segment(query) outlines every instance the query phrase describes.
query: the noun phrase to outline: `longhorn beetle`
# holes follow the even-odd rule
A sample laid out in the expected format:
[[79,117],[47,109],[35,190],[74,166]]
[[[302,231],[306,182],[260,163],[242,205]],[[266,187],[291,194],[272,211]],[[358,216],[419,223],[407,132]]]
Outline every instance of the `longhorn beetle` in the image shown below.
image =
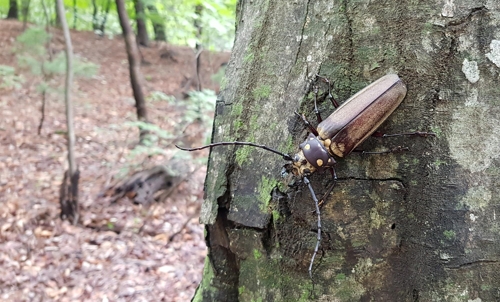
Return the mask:
[[[332,96],[329,90],[328,94],[336,110],[323,121],[317,107],[317,88],[315,88],[315,113],[319,123],[314,129],[304,116],[300,116],[310,131],[305,141],[299,145],[299,152],[292,156],[269,147],[249,142],[219,142],[196,148],[183,148],[176,145],[180,150],[191,151],[226,145],[246,145],[264,149],[282,156],[284,160],[292,162],[285,166],[296,176],[300,177],[309,190],[315,203],[315,210],[317,217],[317,240],[308,271],[312,280],[312,267],[319,248],[321,237],[321,228],[320,205],[333,189],[337,178],[334,168],[336,162],[334,157],[342,158],[348,155],[360,144],[373,134],[376,130],[400,104],[404,98],[407,90],[405,85],[396,74],[388,74],[374,82],[357,93],[339,106]],[[320,202],[317,197],[309,180],[310,175],[317,171],[324,171],[329,169],[334,181]],[[435,136],[435,133],[421,132],[414,132],[381,136],[415,135],[422,136]],[[391,150],[380,152],[362,152],[366,154],[378,154],[409,150],[405,148],[397,147]],[[327,82],[330,90],[330,83],[325,77],[317,76]]]

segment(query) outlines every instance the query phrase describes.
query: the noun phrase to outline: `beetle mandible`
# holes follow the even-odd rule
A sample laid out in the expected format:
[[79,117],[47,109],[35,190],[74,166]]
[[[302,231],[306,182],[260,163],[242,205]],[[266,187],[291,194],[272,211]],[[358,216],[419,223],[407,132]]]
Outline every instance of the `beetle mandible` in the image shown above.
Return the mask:
[[[318,228],[316,245],[310,263],[308,271],[311,278],[313,263],[318,251],[321,240],[321,224],[320,203],[311,185],[308,177],[315,172],[330,170],[334,181],[322,200],[329,194],[335,185],[336,175],[334,168],[336,162],[335,157],[343,158],[348,155],[359,145],[375,132],[380,125],[387,119],[400,104],[406,95],[406,86],[396,74],[388,74],[375,81],[354,95],[338,107],[333,99],[334,106],[338,108],[323,121],[318,111],[315,97],[315,110],[319,123],[316,128],[312,127],[304,116],[300,116],[309,128],[310,132],[305,141],[299,145],[299,151],[293,156],[263,145],[256,144],[251,142],[219,142],[195,148],[185,148],[177,146],[180,150],[191,151],[226,145],[246,145],[264,149],[280,155],[286,160],[292,162],[287,167],[294,175],[301,178],[305,185],[307,185],[315,204]],[[424,132],[412,132],[385,136],[405,135],[434,136],[434,133]],[[398,150],[408,150],[404,148],[396,148],[383,152],[364,152],[368,153],[386,153]]]

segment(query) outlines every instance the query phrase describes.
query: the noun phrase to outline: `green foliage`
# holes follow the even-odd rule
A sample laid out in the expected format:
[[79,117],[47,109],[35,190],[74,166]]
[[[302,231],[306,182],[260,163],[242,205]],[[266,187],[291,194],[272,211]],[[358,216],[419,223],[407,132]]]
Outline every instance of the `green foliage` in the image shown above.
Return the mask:
[[186,101],[187,105],[186,111],[184,117],[184,123],[191,123],[196,120],[200,120],[211,130],[212,126],[211,125],[213,118],[206,115],[207,112],[214,112],[215,103],[217,98],[214,91],[206,89],[202,91],[193,91],[189,92],[189,99]]
[[[189,92],[189,98],[182,103],[171,96],[159,91],[155,91],[146,98],[150,101],[159,102],[166,102],[174,107],[180,105],[184,108],[176,110],[182,110],[182,120],[178,121],[179,129],[174,129],[175,133],[180,132],[185,125],[198,121],[202,123],[202,129],[205,129],[205,136],[208,140],[212,128],[213,118],[208,113],[214,111],[216,96],[214,91],[210,90],[205,90],[201,91],[193,91]],[[125,123],[125,126],[139,128],[139,130],[149,132],[144,140],[142,146],[137,149],[133,156],[140,154],[149,154],[147,155],[161,154],[167,145],[173,140],[178,137],[171,132],[165,131],[156,125],[139,121]]]
[[18,89],[20,88],[22,83],[24,83],[24,77],[21,75],[16,75],[16,72],[14,67],[4,65],[0,65],[0,88],[13,88]]
[[[19,66],[23,68],[29,68],[31,73],[35,75],[42,75],[45,77],[50,77],[56,75],[63,75],[66,71],[66,57],[64,52],[61,52],[51,60],[49,58],[46,47],[50,37],[45,30],[41,28],[34,27],[28,29],[17,37],[17,45],[15,49]],[[97,71],[98,66],[92,63],[82,61],[76,56],[73,61],[74,75],[76,76],[89,77],[94,75]]]
[[49,36],[47,32],[42,28],[36,27],[32,27],[34,28],[30,28],[17,37],[16,39],[19,44],[21,48],[21,51],[34,54],[40,54],[45,53],[45,45],[49,40]]
[[170,104],[174,104],[175,102],[175,97],[170,95],[168,95],[161,91],[153,91],[148,97],[147,99],[150,101],[156,102],[157,101],[165,101]]
[[[182,1],[170,0],[142,0],[145,11],[143,16],[151,36],[153,36],[153,22],[164,24],[166,37],[169,43],[194,47],[196,43],[203,45],[207,50],[230,50],[234,39],[234,32],[236,0],[186,0]],[[104,32],[110,36],[121,34],[121,29],[116,11],[116,5],[114,0],[95,0],[96,11],[94,16],[93,0],[77,0],[74,4],[73,0],[64,0],[66,11],[66,17],[70,27],[79,30],[94,31],[94,22],[99,26],[106,19]],[[42,3],[44,2],[51,23],[53,24],[56,17],[55,6],[52,2],[46,0],[30,0],[30,6],[28,20],[32,23],[45,26],[47,22]],[[131,21],[135,21],[136,15],[133,1],[127,1],[125,5]],[[9,6],[9,0],[0,0],[0,18],[6,17]],[[195,22],[202,28],[198,36]],[[202,6],[200,13],[196,13],[196,5]],[[106,16],[106,9],[109,4],[109,12]],[[21,6],[19,2],[19,12],[21,15]],[[95,30],[100,34],[99,30]]]
[[[180,106],[176,111],[182,111],[182,120],[177,121],[178,127],[169,132],[156,125],[140,121],[128,122],[123,125],[125,126],[138,129],[148,133],[142,140],[142,144],[138,145],[129,153],[127,162],[131,162],[145,156],[149,157],[159,155],[167,155],[169,154],[165,151],[172,147],[172,143],[178,141],[186,125],[196,122],[201,123],[200,129],[204,129],[205,140],[209,140],[212,128],[213,118],[207,113],[213,112],[216,99],[215,91],[205,90],[201,91],[193,91],[189,93],[189,98],[182,102],[162,92],[157,91],[148,96],[148,100],[159,102],[166,102],[173,106]],[[190,152],[179,152],[174,156],[189,161],[193,161]],[[201,164],[206,162],[207,158],[199,158],[194,161]]]
[[151,145],[161,139],[171,139],[175,137],[173,134],[167,131],[162,129],[158,126],[153,124],[141,121],[136,121],[132,122],[127,122],[126,121],[125,126],[137,127],[142,131],[146,131],[152,136],[146,140],[149,141],[144,144],[146,145]]

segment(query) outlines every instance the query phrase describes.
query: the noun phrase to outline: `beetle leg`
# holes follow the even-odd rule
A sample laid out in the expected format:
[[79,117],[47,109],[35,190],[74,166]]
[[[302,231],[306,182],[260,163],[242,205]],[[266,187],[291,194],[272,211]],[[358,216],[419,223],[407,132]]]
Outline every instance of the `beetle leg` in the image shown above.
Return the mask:
[[318,122],[318,124],[322,122],[321,114],[320,113],[317,106],[318,87],[319,86],[314,86],[313,88],[314,92],[314,111],[316,115]]
[[339,106],[338,102],[336,101],[331,93],[331,89],[330,82],[328,79],[328,78],[321,76],[317,74],[316,77],[321,79],[325,82],[327,83],[328,87],[328,100],[329,98],[331,102],[334,107],[334,108],[338,108]]
[[312,133],[316,136],[318,136],[318,132],[317,132],[316,128],[314,128],[306,118],[305,116],[300,114],[295,111],[294,112],[295,114],[301,118],[305,125],[309,130]]
[[324,204],[326,199],[330,194],[335,186],[337,181],[337,177],[335,169],[332,167],[331,166],[330,171],[332,175],[333,182],[326,192],[320,200],[319,202],[319,206],[321,209]]
[[312,269],[314,261],[315,258],[319,249],[319,247],[321,240],[321,216],[320,212],[319,203],[315,193],[307,177],[303,177],[304,182],[308,187],[310,191],[312,197],[315,203],[317,218],[317,240],[315,248],[310,263],[310,265],[308,270],[310,278],[312,279]]

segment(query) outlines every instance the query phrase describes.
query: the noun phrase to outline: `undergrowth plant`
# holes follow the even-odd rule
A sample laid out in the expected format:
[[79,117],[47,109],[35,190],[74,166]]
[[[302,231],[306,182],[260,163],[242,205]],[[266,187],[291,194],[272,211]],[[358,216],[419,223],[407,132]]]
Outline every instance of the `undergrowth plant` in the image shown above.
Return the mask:
[[[45,106],[47,94],[53,92],[62,93],[59,88],[63,83],[63,76],[66,71],[66,58],[64,52],[60,52],[53,56],[50,44],[50,35],[43,29],[38,27],[34,27],[28,29],[17,37],[17,44],[14,50],[16,53],[17,63],[21,71],[24,71],[30,74],[36,83],[36,90],[40,93],[41,99],[41,117],[38,132],[40,135],[45,115]],[[75,77],[91,77],[96,73],[98,66],[92,63],[84,61],[78,58],[74,58],[73,64]]]
[[0,88],[9,89],[20,89],[25,80],[25,78],[21,75],[16,74],[16,72],[15,68],[10,66],[4,65],[0,65]]
[[[193,91],[188,93],[189,97],[183,101],[176,100],[174,97],[158,91],[151,93],[147,100],[151,102],[166,102],[171,106],[176,107],[174,111],[182,112],[180,121],[179,119],[175,124],[179,126],[170,130],[165,130],[154,124],[141,121],[126,122],[123,126],[133,129],[137,129],[144,130],[148,133],[141,142],[141,144],[136,145],[132,151],[127,156],[125,166],[121,168],[117,176],[119,178],[127,175],[130,170],[134,170],[139,166],[147,159],[154,156],[172,156],[170,151],[172,146],[188,134],[184,133],[185,126],[194,123],[199,123],[198,129],[201,129],[205,142],[210,140],[212,130],[213,116],[216,98],[215,92],[211,90],[204,90],[202,91]],[[193,159],[190,153],[182,152],[178,152],[174,154],[175,158],[188,161],[202,163],[206,162],[207,158],[199,158]]]

